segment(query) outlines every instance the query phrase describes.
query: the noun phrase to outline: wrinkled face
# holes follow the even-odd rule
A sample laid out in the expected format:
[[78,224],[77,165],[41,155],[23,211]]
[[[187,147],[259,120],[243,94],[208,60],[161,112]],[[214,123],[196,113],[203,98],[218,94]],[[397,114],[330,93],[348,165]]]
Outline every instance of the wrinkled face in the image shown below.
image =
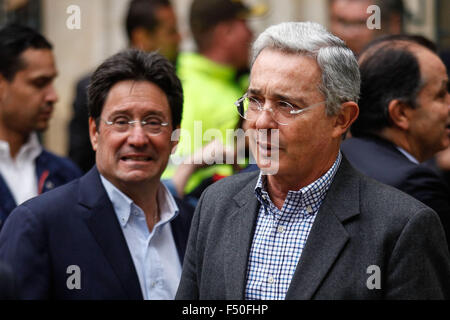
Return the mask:
[[0,119],[3,127],[15,132],[26,135],[35,130],[40,131],[47,129],[49,120],[50,120],[54,103],[59,99],[53,86],[53,81],[57,74],[53,55],[51,50],[45,49],[27,49],[21,55],[24,68],[17,72],[11,82],[0,76]]
[[366,22],[371,14],[366,12],[368,7],[372,4],[372,1],[362,0],[333,0],[330,9],[330,32],[331,32],[346,42],[347,46],[356,54],[359,54],[364,47],[377,35],[377,30],[370,30],[367,26]]
[[445,66],[437,55],[428,50],[422,48],[415,54],[418,58],[421,71],[421,77],[426,83],[419,93],[416,100],[417,108],[410,111],[411,113],[410,125],[408,133],[413,140],[419,157],[425,159],[429,158],[439,151],[442,150],[450,145],[450,96],[447,89],[448,83],[448,78]]
[[[336,137],[338,135],[333,127],[335,117],[326,116],[325,103],[300,113],[286,125],[281,125],[274,121],[271,111],[263,110],[256,119],[248,122],[249,128],[259,132],[265,129],[279,129],[279,146],[271,144],[268,146],[261,140],[257,138],[250,138],[250,147],[254,155],[262,155],[267,157],[278,148],[279,154],[278,175],[285,176],[298,176],[299,172],[313,172],[320,171],[325,167],[329,168],[334,161],[339,148]],[[251,70],[250,85],[248,90],[249,96],[258,100],[265,109],[270,108],[274,109],[279,100],[285,101],[298,108],[303,108],[326,100],[324,96],[317,88],[321,82],[321,71],[315,60],[310,57],[295,55],[269,49],[264,49],[256,59]],[[265,167],[264,159],[260,156],[255,156],[259,168]],[[267,146],[269,151],[264,151]]]
[[147,45],[145,49],[147,51],[152,51],[157,50],[171,62],[175,62],[178,54],[181,37],[178,31],[177,25],[176,16],[172,7],[162,7],[156,10],[156,15],[159,22],[155,30],[147,33]]
[[101,120],[97,129],[94,119],[90,118],[90,135],[93,148],[96,152],[96,162],[99,172],[117,187],[146,183],[157,183],[167,164],[172,149],[176,143],[171,141],[172,119],[170,108],[166,95],[159,87],[152,83],[145,81],[136,82],[128,80],[116,83],[110,90],[101,113],[101,118],[106,121],[112,121],[122,116],[132,120],[144,120],[151,116],[155,117],[169,123],[168,127],[163,127],[159,135],[153,136],[146,132],[140,124],[136,124],[124,132],[118,132]]

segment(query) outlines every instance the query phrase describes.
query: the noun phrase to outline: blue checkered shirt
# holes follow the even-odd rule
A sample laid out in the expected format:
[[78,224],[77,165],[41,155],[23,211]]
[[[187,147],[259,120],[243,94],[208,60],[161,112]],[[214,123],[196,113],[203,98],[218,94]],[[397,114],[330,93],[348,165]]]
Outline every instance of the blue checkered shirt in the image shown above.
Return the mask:
[[343,157],[340,152],[334,164],[325,174],[315,181],[297,191],[289,191],[281,210],[273,204],[266,190],[266,176],[260,175],[255,190],[256,196],[261,205],[258,213],[257,222],[248,262],[245,298],[249,300],[283,300],[285,297],[317,213]]

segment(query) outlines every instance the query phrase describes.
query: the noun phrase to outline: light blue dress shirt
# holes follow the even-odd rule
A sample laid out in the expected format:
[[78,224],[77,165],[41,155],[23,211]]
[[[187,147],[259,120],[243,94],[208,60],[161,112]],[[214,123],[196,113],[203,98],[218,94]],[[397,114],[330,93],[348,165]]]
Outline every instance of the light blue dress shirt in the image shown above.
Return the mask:
[[127,196],[101,175],[101,180],[112,203],[132,257],[139,280],[144,300],[167,300],[174,299],[181,275],[181,264],[173,237],[171,228],[170,221],[177,216],[179,211],[175,201],[164,185],[161,182],[158,192],[158,202],[160,213],[160,220],[150,233],[143,210],[138,206]]

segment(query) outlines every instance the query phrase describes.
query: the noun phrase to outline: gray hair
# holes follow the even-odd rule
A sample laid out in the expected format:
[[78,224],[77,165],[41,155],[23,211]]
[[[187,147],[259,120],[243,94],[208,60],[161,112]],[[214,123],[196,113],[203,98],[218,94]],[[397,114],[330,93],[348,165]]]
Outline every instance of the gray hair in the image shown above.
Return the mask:
[[310,56],[315,58],[322,72],[322,82],[319,86],[319,90],[325,95],[327,103],[327,114],[331,116],[337,114],[342,103],[349,101],[358,101],[360,90],[360,75],[357,61],[352,51],[345,45],[344,41],[330,33],[320,24],[309,22],[286,22],[267,28],[264,32],[259,35],[252,48],[252,65],[260,53],[266,48],[278,50],[284,52]]

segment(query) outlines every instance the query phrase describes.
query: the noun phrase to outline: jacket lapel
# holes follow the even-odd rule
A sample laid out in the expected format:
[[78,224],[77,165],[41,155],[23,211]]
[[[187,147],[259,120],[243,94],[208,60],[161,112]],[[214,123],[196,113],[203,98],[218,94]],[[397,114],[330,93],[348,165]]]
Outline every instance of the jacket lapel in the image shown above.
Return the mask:
[[355,215],[359,214],[359,177],[351,167],[345,157],[343,157],[340,167],[329,190],[325,199],[320,208],[310,233],[305,247],[301,256],[285,299],[311,299],[318,289],[334,263],[349,240],[349,236],[344,226],[344,222]]
[[229,215],[226,229],[232,231],[227,233],[227,240],[224,255],[225,267],[225,278],[227,299],[238,300],[244,299],[244,295],[246,282],[246,274],[249,254],[252,242],[253,235],[259,208],[259,204],[254,193],[254,190],[258,175],[256,178],[251,180],[234,198],[238,207]]
[[114,271],[129,299],[136,300],[142,300],[143,298],[138,278],[131,255],[121,228],[114,211],[113,207],[101,182],[96,166],[85,175],[81,178],[80,183],[79,203],[89,209],[91,213],[87,221],[88,226]]

